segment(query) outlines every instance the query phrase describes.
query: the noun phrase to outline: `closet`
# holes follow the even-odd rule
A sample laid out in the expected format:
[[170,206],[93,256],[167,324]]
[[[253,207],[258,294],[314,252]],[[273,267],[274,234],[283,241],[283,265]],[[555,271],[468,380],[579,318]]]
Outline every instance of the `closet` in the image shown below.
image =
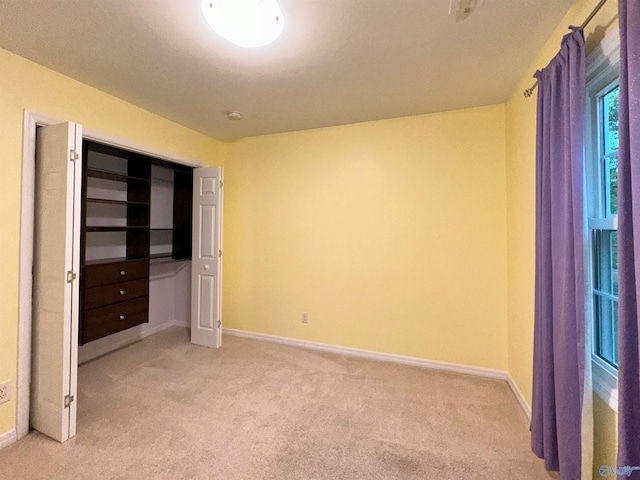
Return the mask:
[[[171,154],[69,122],[38,127],[35,152],[32,319],[29,423],[31,427],[62,443],[75,435],[77,408],[77,371],[80,354],[89,347],[92,358],[178,323],[190,327],[191,343],[209,347],[221,346],[222,204],[223,169],[219,167],[202,167],[200,162]],[[167,304],[175,307],[173,321],[166,321]]]

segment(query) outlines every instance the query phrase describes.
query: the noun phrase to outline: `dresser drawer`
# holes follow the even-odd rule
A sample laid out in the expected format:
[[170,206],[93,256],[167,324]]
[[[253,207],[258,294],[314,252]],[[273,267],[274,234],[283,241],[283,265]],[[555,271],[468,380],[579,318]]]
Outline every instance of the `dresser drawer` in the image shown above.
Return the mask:
[[148,296],[147,296],[91,310],[85,311],[83,321],[83,344],[97,339],[132,327],[140,324],[148,322]]
[[142,279],[111,284],[86,289],[84,295],[84,309],[92,309],[124,301],[143,296],[148,296],[149,292],[149,283],[148,279]]
[[114,263],[110,263],[91,265],[85,266],[83,283],[85,288],[111,284],[136,279],[148,279],[149,273],[149,259],[144,260],[126,261]]

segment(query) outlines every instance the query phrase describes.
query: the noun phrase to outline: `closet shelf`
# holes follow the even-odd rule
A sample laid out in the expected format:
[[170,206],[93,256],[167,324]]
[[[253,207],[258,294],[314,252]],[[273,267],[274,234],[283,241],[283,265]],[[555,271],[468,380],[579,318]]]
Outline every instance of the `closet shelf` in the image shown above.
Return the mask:
[[147,226],[86,226],[86,232],[124,232],[132,230],[147,230],[150,228]]
[[150,181],[149,178],[145,178],[127,175],[104,170],[95,169],[87,168],[86,174],[88,177],[99,178],[108,180],[119,181],[123,182],[131,179],[132,180],[142,181],[147,183]]
[[87,197],[87,202],[94,203],[98,203],[114,205],[149,205],[149,202],[134,201],[118,200],[114,200],[97,198],[93,198]]
[[125,257],[108,257],[108,258],[89,260],[85,260],[84,266],[101,265],[105,264],[118,263],[128,261],[137,261],[140,259],[128,259]]
[[152,254],[148,257],[151,259],[171,258],[172,258],[172,253],[170,252],[167,253],[162,253]]

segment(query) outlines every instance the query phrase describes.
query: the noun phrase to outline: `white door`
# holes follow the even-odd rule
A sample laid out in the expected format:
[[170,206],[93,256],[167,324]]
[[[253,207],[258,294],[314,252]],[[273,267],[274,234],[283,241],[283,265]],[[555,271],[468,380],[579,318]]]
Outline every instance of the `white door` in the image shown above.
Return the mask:
[[222,203],[223,169],[220,167],[194,168],[193,187],[192,287],[191,330],[191,343],[217,348],[222,345],[221,306],[222,238]]
[[82,126],[71,123],[40,127],[37,133],[35,222],[34,247],[32,369],[30,415],[31,427],[63,443],[76,433],[77,360],[78,339],[79,279],[75,277],[79,273],[81,187],[82,177]]

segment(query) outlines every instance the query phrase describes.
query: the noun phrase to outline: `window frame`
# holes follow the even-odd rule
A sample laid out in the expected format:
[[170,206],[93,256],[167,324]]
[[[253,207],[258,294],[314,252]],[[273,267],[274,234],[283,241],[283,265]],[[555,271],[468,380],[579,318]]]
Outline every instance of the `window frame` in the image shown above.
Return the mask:
[[[596,354],[596,346],[597,332],[595,331],[593,290],[594,286],[594,230],[617,230],[618,224],[617,214],[604,219],[604,188],[599,187],[603,181],[600,165],[601,141],[598,129],[599,118],[603,113],[598,99],[615,87],[619,78],[619,29],[613,29],[587,57],[587,80],[585,118],[585,190],[590,192],[585,198],[587,225],[585,232],[585,274],[586,282],[585,297],[587,330],[589,334],[587,344],[592,370],[593,389],[616,413],[618,405],[618,370]],[[595,190],[597,195],[590,194]]]

